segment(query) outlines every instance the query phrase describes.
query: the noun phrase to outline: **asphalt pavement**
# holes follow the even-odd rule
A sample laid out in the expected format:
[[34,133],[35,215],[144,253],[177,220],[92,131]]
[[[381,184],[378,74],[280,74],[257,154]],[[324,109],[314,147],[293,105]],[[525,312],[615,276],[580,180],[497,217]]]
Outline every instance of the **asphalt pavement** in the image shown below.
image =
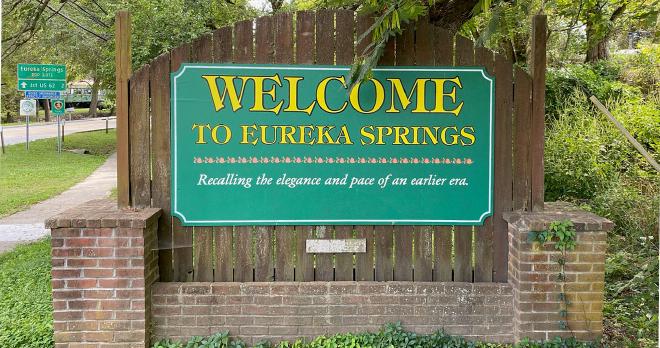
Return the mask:
[[[91,119],[86,119],[66,121],[64,127],[64,132],[65,136],[69,134],[80,132],[102,129],[106,128],[106,118],[93,118]],[[29,127],[29,137],[30,141],[48,138],[55,138],[57,135],[57,122],[51,122],[49,123],[31,124]],[[12,126],[3,126],[4,145],[10,145],[26,142],[26,125],[14,125]],[[116,117],[110,117],[108,121],[108,128],[116,128]]]

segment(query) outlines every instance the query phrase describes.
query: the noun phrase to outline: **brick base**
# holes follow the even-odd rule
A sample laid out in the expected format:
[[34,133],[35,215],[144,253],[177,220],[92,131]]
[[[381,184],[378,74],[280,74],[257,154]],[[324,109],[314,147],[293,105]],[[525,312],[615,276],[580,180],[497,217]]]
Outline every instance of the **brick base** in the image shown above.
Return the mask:
[[[385,323],[400,322],[409,330],[427,334],[440,329],[470,339],[494,342],[515,342],[523,338],[548,339],[558,336],[576,336],[582,339],[591,339],[601,334],[606,234],[613,224],[609,221],[564,205],[548,205],[544,213],[513,212],[504,216],[509,225],[509,283],[347,282],[191,283],[158,283],[157,222],[161,210],[118,211],[113,202],[101,200],[90,202],[48,220],[45,225],[52,229],[52,277],[55,341],[57,347],[121,347],[140,348],[148,346],[150,337],[184,339],[194,335],[206,335],[225,330],[251,344],[264,339],[276,341],[351,331],[377,330]],[[558,253],[552,245],[541,246],[528,241],[529,232],[546,229],[551,221],[570,219],[578,231],[577,248],[567,255],[565,292],[571,302],[567,318],[570,331],[559,329],[559,286],[556,281]]]
[[[504,217],[509,223],[509,283],[513,286],[514,324],[514,337],[517,342],[525,337],[541,340],[551,339],[557,336],[568,337],[572,336],[584,340],[592,340],[602,335],[602,314],[604,291],[604,273],[607,233],[613,226],[610,221],[574,208],[567,204],[546,204],[546,211],[539,213],[528,213],[514,212]],[[556,279],[560,269],[557,260],[561,253],[555,249],[554,243],[548,243],[544,246],[528,241],[530,231],[541,231],[547,229],[552,221],[567,220],[572,221],[577,232],[577,239],[575,251],[567,252],[565,270],[566,278],[564,292],[570,302],[567,308],[568,316],[563,318],[560,314],[560,301],[561,285]],[[568,328],[563,330],[558,323],[567,320]]]
[[55,347],[146,347],[150,341],[148,333],[150,305],[149,296],[151,284],[158,278],[157,253],[151,252],[157,247],[156,232],[156,221],[161,211],[157,209],[147,209],[140,211],[118,211],[115,204],[105,200],[89,202],[46,221],[46,226],[51,228],[52,258],[52,282],[54,330]]
[[513,321],[512,288],[507,284],[485,283],[479,284],[459,283],[393,282],[273,282],[269,283],[156,283],[152,289],[152,317],[155,337],[160,338],[168,337],[183,340],[195,335],[206,335],[226,330],[250,344],[263,340],[280,341],[343,332],[377,331],[383,324],[401,321],[405,328],[416,332],[427,333],[442,329],[449,333],[464,336],[469,339],[499,342],[513,342]]

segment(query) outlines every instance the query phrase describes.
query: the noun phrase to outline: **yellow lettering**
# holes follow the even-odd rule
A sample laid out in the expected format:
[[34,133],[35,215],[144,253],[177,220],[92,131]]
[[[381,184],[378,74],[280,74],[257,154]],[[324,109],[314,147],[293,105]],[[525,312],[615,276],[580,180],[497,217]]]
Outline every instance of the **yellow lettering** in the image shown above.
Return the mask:
[[425,102],[425,83],[431,79],[417,79],[409,94],[406,93],[400,79],[396,78],[389,78],[386,80],[390,81],[392,87],[391,104],[390,108],[385,112],[391,113],[400,112],[395,105],[395,97],[399,97],[398,98],[404,111],[411,103],[412,96],[416,91],[416,103],[415,108],[411,111],[414,113],[424,113],[430,111],[426,109]]
[[343,111],[347,107],[347,102],[344,102],[340,109],[334,110],[328,106],[326,98],[327,86],[329,82],[335,80],[340,82],[345,89],[346,87],[345,78],[343,75],[338,77],[328,77],[322,80],[317,87],[316,93],[316,97],[319,107],[326,112],[331,113],[338,113]]
[[283,100],[278,103],[274,108],[270,108],[268,109],[264,108],[264,99],[265,95],[269,95],[274,102],[275,98],[275,85],[273,85],[271,89],[267,90],[264,89],[264,81],[271,80],[279,86],[282,86],[280,78],[278,74],[269,77],[267,76],[254,76],[250,77],[254,83],[254,104],[250,111],[267,112],[272,112],[278,114],[284,102]]
[[310,105],[304,109],[300,109],[298,106],[298,82],[304,79],[301,77],[283,77],[289,84],[289,103],[287,107],[282,111],[291,112],[304,112],[310,115],[317,101],[312,101]]
[[[214,106],[215,111],[217,112],[224,108],[224,101],[227,94],[229,95],[230,102],[232,106],[232,110],[236,111],[242,107],[242,99],[245,88],[245,83],[250,77],[240,77],[242,83],[239,95],[237,92],[234,83],[235,76],[224,75],[220,76],[214,75],[202,75],[202,78],[205,79],[209,87],[209,89]],[[217,78],[221,78],[224,82],[225,87],[221,96],[217,84]]]
[[359,102],[359,96],[360,90],[362,83],[360,82],[351,90],[349,98],[351,104],[354,109],[359,112],[364,114],[368,114],[376,112],[377,110],[381,108],[384,102],[384,88],[381,82],[375,79],[371,78],[368,80],[371,81],[375,88],[374,105],[371,109],[367,111],[363,110]]
[[[436,103],[435,108],[430,112],[447,113],[451,113],[458,116],[463,106],[464,102],[460,102],[455,109],[451,110],[445,109],[444,98],[449,97],[453,103],[456,103],[456,87],[462,89],[462,85],[459,77],[448,79],[430,79],[434,82],[436,89]],[[447,82],[451,82],[455,84],[451,89],[450,93],[445,93],[445,85]]]

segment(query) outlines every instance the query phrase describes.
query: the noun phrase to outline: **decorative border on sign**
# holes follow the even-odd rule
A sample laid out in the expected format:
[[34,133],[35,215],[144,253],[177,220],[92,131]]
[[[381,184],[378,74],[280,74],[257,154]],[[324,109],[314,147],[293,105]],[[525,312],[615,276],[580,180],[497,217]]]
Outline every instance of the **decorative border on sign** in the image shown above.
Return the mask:
[[388,158],[382,157],[378,158],[374,157],[311,157],[287,156],[277,157],[273,156],[267,157],[245,157],[241,156],[213,157],[205,157],[193,156],[193,164],[359,164],[424,164],[449,165],[453,164],[460,165],[471,165],[475,162],[470,158],[456,158],[400,157]]
[[[479,72],[490,85],[489,115],[490,123],[489,132],[490,136],[488,160],[488,184],[489,190],[487,211],[483,212],[479,218],[474,220],[431,220],[409,219],[383,220],[374,219],[360,220],[350,219],[324,220],[197,220],[189,219],[178,209],[177,164],[178,160],[177,145],[177,126],[173,127],[170,136],[170,147],[172,151],[171,170],[172,197],[171,201],[172,215],[179,218],[184,226],[192,226],[196,224],[209,225],[214,225],[218,223],[237,226],[242,225],[263,224],[278,225],[317,224],[387,224],[436,224],[467,225],[482,225],[487,217],[493,215],[493,173],[494,167],[493,163],[494,143],[494,78],[488,75],[484,67],[417,67],[413,68],[389,67],[378,67],[371,70],[376,71],[454,71]],[[177,85],[176,80],[188,69],[212,68],[268,70],[280,69],[285,70],[301,70],[350,71],[350,67],[344,67],[324,65],[295,65],[291,66],[281,65],[266,66],[233,64],[218,64],[210,65],[202,63],[183,63],[178,70],[170,73],[170,91],[171,125],[177,125]]]

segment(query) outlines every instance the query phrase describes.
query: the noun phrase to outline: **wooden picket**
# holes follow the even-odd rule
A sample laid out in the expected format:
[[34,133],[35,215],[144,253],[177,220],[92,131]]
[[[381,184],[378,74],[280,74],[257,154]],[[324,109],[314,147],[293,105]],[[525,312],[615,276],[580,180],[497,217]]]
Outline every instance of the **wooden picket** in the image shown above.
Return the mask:
[[[507,226],[501,215],[513,209],[528,209],[539,200],[534,194],[538,145],[529,130],[540,123],[532,116],[536,82],[524,70],[517,68],[505,57],[473,44],[470,40],[433,26],[426,19],[405,28],[403,34],[389,41],[379,65],[464,66],[484,66],[489,75],[495,76],[495,125],[494,214],[481,226],[286,226],[186,227],[170,215],[170,72],[177,71],[183,62],[310,64],[349,65],[361,54],[370,42],[370,36],[361,42],[356,41],[374,21],[371,17],[359,16],[348,10],[322,10],[285,13],[238,22],[232,27],[224,27],[165,53],[135,72],[128,81],[130,201],[133,207],[153,206],[162,208],[164,213],[159,222],[158,239],[160,281],[207,281],[230,282],[273,281],[417,281],[504,282],[507,278]],[[312,238],[365,239],[366,253],[310,254],[305,251],[306,240]]]

